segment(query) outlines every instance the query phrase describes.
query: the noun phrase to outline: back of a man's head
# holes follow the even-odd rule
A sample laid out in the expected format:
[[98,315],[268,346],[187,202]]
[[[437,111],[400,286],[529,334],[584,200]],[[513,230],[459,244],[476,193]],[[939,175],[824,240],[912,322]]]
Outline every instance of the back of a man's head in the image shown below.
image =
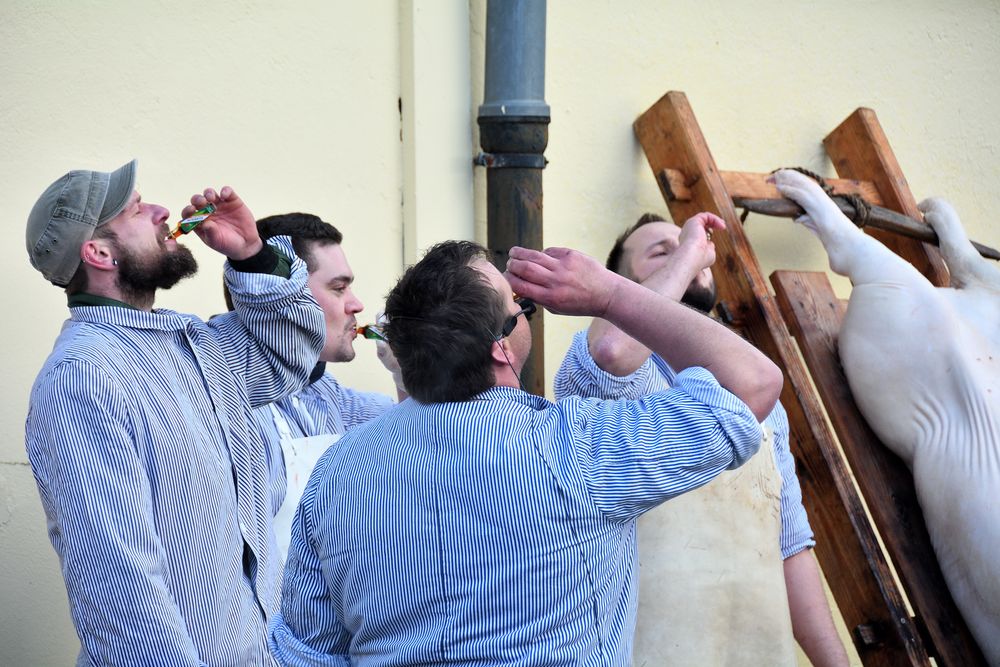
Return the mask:
[[[309,273],[313,273],[317,269],[314,253],[314,247],[339,244],[343,241],[342,233],[331,224],[324,221],[318,216],[306,213],[294,212],[269,216],[259,219],[256,223],[260,237],[264,241],[276,236],[286,236],[290,237],[293,248],[297,256],[305,262]],[[229,310],[233,310],[234,306],[228,289],[223,285],[224,297]]]
[[467,400],[495,385],[491,349],[505,314],[503,302],[495,289],[472,263],[480,259],[488,262],[488,252],[477,244],[465,241],[448,241],[432,247],[419,262],[408,269],[387,297],[385,311],[388,321],[386,332],[391,349],[399,363],[404,383],[410,396],[423,403],[457,402]]
[[628,228],[618,237],[609,253],[606,263],[606,268],[614,272],[629,278],[634,279],[629,268],[626,263],[626,259],[624,249],[624,244],[633,233],[642,226],[655,222],[668,222],[665,218],[655,213],[644,213],[636,222]]

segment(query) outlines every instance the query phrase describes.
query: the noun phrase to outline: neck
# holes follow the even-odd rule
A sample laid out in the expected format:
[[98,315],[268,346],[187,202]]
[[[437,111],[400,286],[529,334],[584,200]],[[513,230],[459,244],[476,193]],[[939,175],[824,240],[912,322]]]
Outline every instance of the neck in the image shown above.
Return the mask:
[[505,361],[501,362],[494,362],[494,368],[495,386],[500,386],[523,389],[519,376],[510,363]]
[[85,292],[91,295],[115,300],[119,301],[139,310],[150,312],[153,306],[155,297],[155,291],[149,292],[135,292],[121,289],[116,286],[111,287],[105,286],[94,285]]

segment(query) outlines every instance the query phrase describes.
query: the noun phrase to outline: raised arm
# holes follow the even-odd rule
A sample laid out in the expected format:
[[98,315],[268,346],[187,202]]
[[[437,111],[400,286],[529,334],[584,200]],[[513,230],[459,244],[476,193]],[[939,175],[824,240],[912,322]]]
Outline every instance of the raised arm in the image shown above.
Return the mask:
[[783,382],[780,370],[762,353],[737,335],[709,318],[669,298],[611,272],[590,257],[566,248],[550,248],[543,252],[516,247],[511,249],[507,267],[508,280],[515,292],[532,299],[555,313],[601,317],[661,356],[670,366],[679,371],[692,366],[704,367],[714,375],[719,384],[742,400],[761,422],[776,404]]
[[[678,240],[679,244],[674,251],[663,257],[662,266],[642,281],[642,285],[655,292],[679,302],[688,287],[700,271],[712,265],[715,260],[715,249],[710,237],[711,231],[724,229],[725,223],[721,218],[709,213],[700,213],[686,221]],[[588,349],[596,365],[607,373],[621,377],[634,373],[649,357],[651,350],[607,320],[596,317],[588,329]]]
[[315,363],[323,344],[324,328],[322,312],[305,286],[307,274],[304,263],[297,261],[288,237],[277,237],[266,244],[261,241],[253,214],[231,187],[226,186],[219,191],[209,188],[191,197],[191,204],[184,208],[182,215],[187,216],[210,203],[216,206],[216,213],[193,230],[204,243],[229,259],[225,271],[226,284],[233,299],[235,311],[212,319],[208,326],[214,331],[232,370],[245,379],[251,405],[255,407],[274,401],[302,387]]

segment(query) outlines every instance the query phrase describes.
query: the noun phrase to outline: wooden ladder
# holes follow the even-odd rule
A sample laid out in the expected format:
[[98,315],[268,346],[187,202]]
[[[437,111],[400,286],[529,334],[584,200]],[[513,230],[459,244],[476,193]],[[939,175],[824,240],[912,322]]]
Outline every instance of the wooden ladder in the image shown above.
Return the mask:
[[[719,172],[685,94],[670,91],[634,121],[634,128],[674,220],[680,223],[700,211],[711,211],[726,220],[727,230],[713,235],[718,256],[713,271],[720,299],[719,314],[780,366],[786,379],[781,399],[790,421],[791,441],[804,500],[817,541],[816,554],[864,665],[930,665],[931,656],[944,667],[961,667],[986,664],[950,595],[934,555],[907,466],[875,438],[855,406],[837,357],[836,340],[846,306],[835,296],[825,273],[778,271],[770,276],[776,292],[772,296],[734,207],[733,198],[778,199],[782,197],[761,173]],[[837,194],[860,193],[869,203],[922,219],[900,168],[872,109],[859,108],[823,140],[840,178],[827,180]],[[947,270],[935,248],[902,236],[865,229],[912,264],[937,286],[948,284]],[[815,393],[792,338],[793,334],[815,384]],[[897,570],[899,583],[891,572],[886,552]],[[912,616],[904,600],[903,590],[913,609]],[[819,398],[824,402],[832,431]]]

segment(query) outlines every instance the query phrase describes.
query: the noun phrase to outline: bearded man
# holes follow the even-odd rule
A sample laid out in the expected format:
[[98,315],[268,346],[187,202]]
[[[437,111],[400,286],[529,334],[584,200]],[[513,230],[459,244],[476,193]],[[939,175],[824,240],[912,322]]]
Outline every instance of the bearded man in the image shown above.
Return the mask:
[[129,665],[274,664],[266,647],[265,628],[278,605],[281,559],[275,553],[267,453],[250,411],[299,389],[308,378],[323,344],[323,314],[306,288],[306,268],[285,238],[263,244],[251,212],[230,187],[194,195],[184,215],[211,203],[217,210],[194,231],[206,245],[228,258],[224,275],[236,309],[207,323],[195,317],[153,307],[156,290],[170,288],[198,268],[190,250],[168,237],[168,209],[143,201],[135,188],[135,160],[112,172],[70,171],[45,190],[28,217],[26,237],[31,264],[68,295],[70,315],[33,386],[26,426],[26,447],[46,514],[50,539],[58,555],[81,648],[77,665]]

